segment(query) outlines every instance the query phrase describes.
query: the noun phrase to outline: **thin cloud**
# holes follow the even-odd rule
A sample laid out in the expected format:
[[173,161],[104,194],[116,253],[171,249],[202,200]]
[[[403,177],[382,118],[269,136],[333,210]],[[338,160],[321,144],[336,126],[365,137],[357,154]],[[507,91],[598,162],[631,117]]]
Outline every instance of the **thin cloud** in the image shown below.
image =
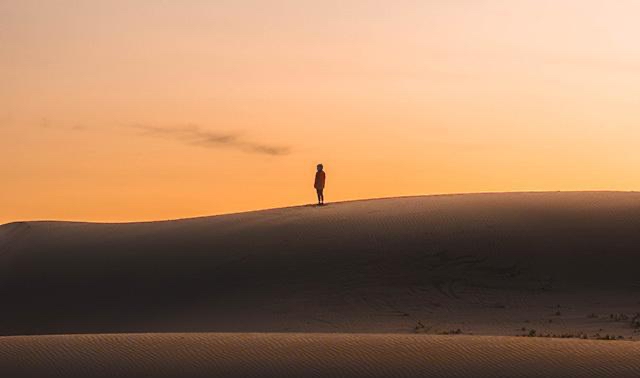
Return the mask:
[[82,131],[87,130],[87,126],[83,124],[79,123],[75,123],[73,124],[66,122],[55,121],[55,122],[48,118],[42,118],[37,125],[42,128],[49,129],[69,130],[76,131]]
[[262,154],[274,156],[280,156],[290,154],[290,148],[286,146],[280,146],[247,141],[241,138],[238,134],[232,133],[224,133],[216,132],[204,129],[196,125],[190,125],[182,127],[173,127],[169,128],[138,124],[131,126],[141,131],[141,135],[160,137],[174,139],[186,144],[208,148],[235,148],[250,153]]

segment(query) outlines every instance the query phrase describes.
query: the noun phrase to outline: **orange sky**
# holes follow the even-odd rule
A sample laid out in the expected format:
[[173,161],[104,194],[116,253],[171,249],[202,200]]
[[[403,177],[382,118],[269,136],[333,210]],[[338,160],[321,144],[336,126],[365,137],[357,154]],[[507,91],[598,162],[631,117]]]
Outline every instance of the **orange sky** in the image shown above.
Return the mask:
[[327,167],[327,201],[433,193],[536,190],[640,189],[638,142],[640,138],[640,2],[636,1],[275,1],[8,1],[0,2],[0,223],[34,219],[118,221],[178,218],[315,202],[312,177],[318,161]]

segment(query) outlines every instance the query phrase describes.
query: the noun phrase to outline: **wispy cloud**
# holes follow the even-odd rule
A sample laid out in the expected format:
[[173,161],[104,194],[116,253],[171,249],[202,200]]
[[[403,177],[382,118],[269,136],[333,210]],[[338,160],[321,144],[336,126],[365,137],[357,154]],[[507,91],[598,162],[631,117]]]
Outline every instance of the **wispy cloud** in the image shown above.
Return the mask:
[[180,127],[162,127],[140,124],[136,124],[131,126],[139,130],[141,135],[153,136],[174,139],[186,144],[208,148],[221,148],[225,147],[238,149],[250,153],[264,154],[268,155],[277,156],[285,155],[290,153],[290,147],[259,143],[245,140],[235,133],[224,133],[207,130],[197,125],[188,125]]
[[69,130],[78,131],[82,131],[87,129],[86,125],[79,123],[72,123],[60,121],[53,121],[48,118],[41,118],[37,125],[42,128],[49,129]]

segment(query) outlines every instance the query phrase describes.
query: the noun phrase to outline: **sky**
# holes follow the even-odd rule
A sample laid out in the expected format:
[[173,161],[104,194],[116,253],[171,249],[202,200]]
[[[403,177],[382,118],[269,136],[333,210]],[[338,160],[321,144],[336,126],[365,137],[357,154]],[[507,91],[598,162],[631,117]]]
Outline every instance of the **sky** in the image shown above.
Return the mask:
[[108,1],[0,0],[0,223],[27,220],[136,221],[181,218],[314,203],[313,181],[316,163],[323,163],[327,173],[326,201],[447,193],[578,190],[637,190],[640,186],[640,41],[640,1],[565,0],[387,1],[228,1],[164,0]]

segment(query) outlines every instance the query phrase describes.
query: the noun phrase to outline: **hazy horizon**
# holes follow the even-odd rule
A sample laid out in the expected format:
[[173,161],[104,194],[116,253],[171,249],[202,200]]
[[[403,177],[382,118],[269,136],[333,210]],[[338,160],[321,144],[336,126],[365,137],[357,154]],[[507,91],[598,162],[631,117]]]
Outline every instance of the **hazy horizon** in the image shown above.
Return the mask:
[[0,176],[0,224],[21,220],[48,219],[100,221],[128,221],[179,218],[314,203],[313,177],[316,163],[323,163],[327,172],[326,201],[432,194],[478,192],[608,190],[632,191],[640,188],[637,113],[640,95],[639,1],[403,1],[374,4],[370,2],[230,1],[135,1],[0,1]]

